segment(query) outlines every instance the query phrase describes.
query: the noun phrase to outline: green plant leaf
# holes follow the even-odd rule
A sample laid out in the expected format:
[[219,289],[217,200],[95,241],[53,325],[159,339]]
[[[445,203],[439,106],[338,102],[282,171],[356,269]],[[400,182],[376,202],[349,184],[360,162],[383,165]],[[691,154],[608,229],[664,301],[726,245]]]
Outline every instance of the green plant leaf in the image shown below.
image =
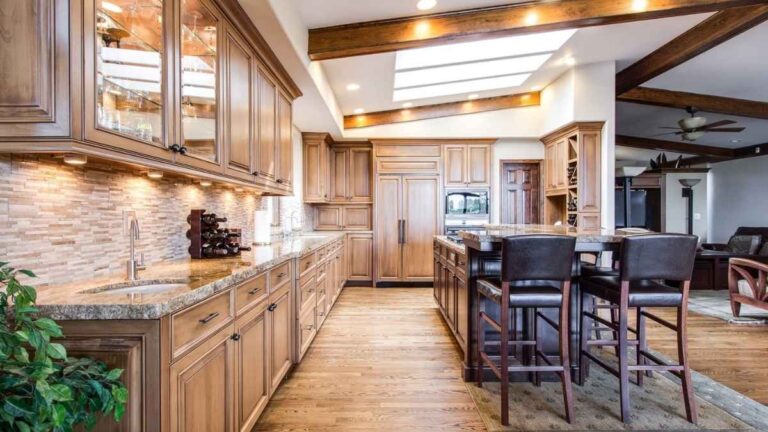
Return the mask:
[[35,386],[37,392],[46,402],[50,403],[53,398],[53,393],[50,386],[48,382],[44,380],[37,380]]
[[121,403],[121,404],[116,405],[114,411],[114,418],[116,422],[120,422],[120,421],[123,417],[125,413],[125,404]]
[[3,407],[4,411],[14,417],[28,417],[34,415],[34,411],[30,400],[23,398],[19,396],[13,396],[6,398]]
[[30,277],[34,277],[33,278],[37,277],[32,271],[24,269],[19,269],[18,272]]
[[118,404],[123,404],[127,402],[128,396],[128,392],[126,388],[122,386],[118,387],[117,386],[112,388],[112,392],[111,392],[114,399]]
[[123,372],[123,369],[116,368],[109,371],[106,376],[106,379],[110,381],[115,381],[119,379]]
[[62,344],[56,343],[52,343],[47,346],[46,352],[51,358],[56,359],[66,359],[67,355],[66,349]]
[[67,417],[67,409],[64,405],[60,404],[54,404],[52,411],[52,419],[56,427],[60,427],[64,425]]
[[16,421],[15,423],[15,427],[17,428],[19,432],[31,432],[31,430],[28,424],[22,421]]
[[63,402],[72,400],[72,390],[67,386],[63,384],[55,384],[50,387],[51,388],[52,396],[54,400]]
[[41,330],[48,333],[49,336],[56,337],[62,337],[61,327],[57,324],[52,319],[48,318],[41,318],[34,321],[34,325]]

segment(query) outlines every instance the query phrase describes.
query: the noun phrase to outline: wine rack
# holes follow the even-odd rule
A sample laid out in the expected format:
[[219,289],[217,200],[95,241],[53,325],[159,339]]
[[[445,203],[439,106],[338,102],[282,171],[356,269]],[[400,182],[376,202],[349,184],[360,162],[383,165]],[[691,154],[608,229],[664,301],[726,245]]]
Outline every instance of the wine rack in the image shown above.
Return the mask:
[[196,259],[211,258],[220,258],[236,256],[240,255],[241,251],[250,250],[250,247],[245,247],[241,246],[242,238],[242,233],[241,229],[233,228],[225,228],[220,225],[227,222],[227,217],[218,217],[213,213],[205,213],[205,210],[191,210],[187,220],[191,228],[187,232],[187,236],[191,243],[189,248],[189,252],[192,258]]

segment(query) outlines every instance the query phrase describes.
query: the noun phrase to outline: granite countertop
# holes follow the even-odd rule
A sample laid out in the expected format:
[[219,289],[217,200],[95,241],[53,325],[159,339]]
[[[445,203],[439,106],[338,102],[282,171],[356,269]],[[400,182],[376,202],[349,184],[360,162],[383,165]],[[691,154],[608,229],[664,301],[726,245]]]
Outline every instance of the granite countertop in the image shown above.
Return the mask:
[[619,229],[615,230],[602,229],[586,230],[565,226],[524,224],[516,225],[486,225],[482,230],[462,231],[458,235],[464,239],[477,242],[500,242],[502,238],[509,236],[533,234],[550,234],[576,236],[578,243],[618,243],[626,236],[646,233],[649,231],[632,229],[628,230]]
[[466,254],[466,246],[462,244],[457,243],[449,239],[444,235],[435,235],[434,238],[443,245],[448,247],[460,254]]
[[[245,251],[238,257],[195,260],[188,258],[152,265],[139,273],[140,281],[127,283],[125,274],[67,284],[43,286],[38,288],[37,306],[41,314],[57,320],[106,320],[129,319],[156,319],[197,303],[219,292],[226,290],[244,280],[290,259],[299,257],[343,237],[345,233],[327,232],[306,233],[293,239],[279,240],[269,245],[253,247],[251,251]],[[120,294],[101,288],[107,286],[115,288],[158,283],[182,284],[179,288],[156,293]]]

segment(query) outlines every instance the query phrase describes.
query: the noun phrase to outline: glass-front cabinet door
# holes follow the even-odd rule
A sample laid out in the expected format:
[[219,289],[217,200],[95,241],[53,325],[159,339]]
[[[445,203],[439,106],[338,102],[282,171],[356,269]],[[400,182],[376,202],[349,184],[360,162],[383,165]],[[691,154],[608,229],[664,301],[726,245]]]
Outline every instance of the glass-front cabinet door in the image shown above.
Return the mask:
[[85,49],[84,53],[85,138],[94,141],[145,155],[168,159],[174,157],[168,149],[170,138],[169,91],[171,83],[168,65],[167,51],[169,36],[165,17],[170,16],[169,0],[90,0],[85,2],[84,31]]
[[180,123],[179,132],[177,161],[200,168],[221,171],[221,131],[219,125],[221,114],[220,100],[221,78],[221,51],[222,19],[214,6],[205,0],[178,0],[180,26],[178,30],[180,56],[177,58],[179,82],[177,90],[177,100]]

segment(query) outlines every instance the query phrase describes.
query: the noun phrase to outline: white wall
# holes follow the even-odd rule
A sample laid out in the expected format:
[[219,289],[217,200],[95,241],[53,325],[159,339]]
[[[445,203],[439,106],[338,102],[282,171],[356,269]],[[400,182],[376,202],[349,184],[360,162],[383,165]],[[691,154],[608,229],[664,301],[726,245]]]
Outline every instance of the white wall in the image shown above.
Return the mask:
[[768,226],[768,156],[757,157],[713,164],[710,174],[711,180],[711,216],[710,222],[711,242],[726,242],[739,226]]
[[500,214],[501,192],[500,184],[501,180],[501,170],[500,161],[505,160],[542,160],[544,157],[544,146],[539,140],[523,139],[503,139],[498,141],[493,146],[491,168],[491,185],[492,189],[491,214],[491,223],[500,223]]
[[707,173],[668,173],[663,176],[662,195],[662,232],[687,233],[688,207],[688,199],[682,197],[683,188],[679,181],[681,179],[701,179],[700,183],[693,187],[694,220],[693,225],[693,234],[699,236],[701,242],[709,242],[708,229],[708,206],[709,186]]

